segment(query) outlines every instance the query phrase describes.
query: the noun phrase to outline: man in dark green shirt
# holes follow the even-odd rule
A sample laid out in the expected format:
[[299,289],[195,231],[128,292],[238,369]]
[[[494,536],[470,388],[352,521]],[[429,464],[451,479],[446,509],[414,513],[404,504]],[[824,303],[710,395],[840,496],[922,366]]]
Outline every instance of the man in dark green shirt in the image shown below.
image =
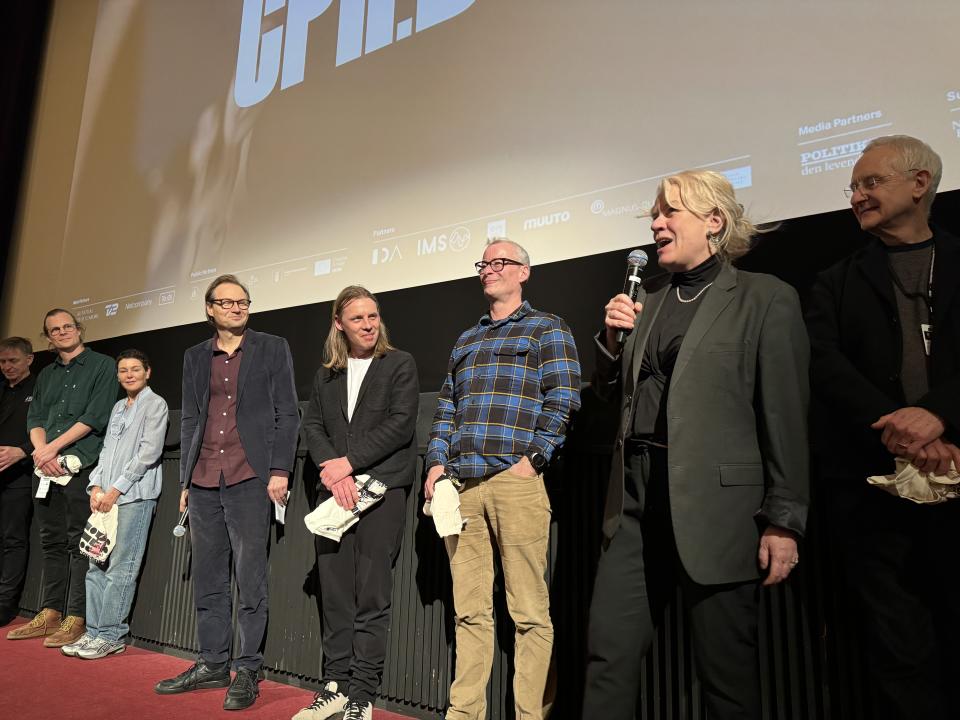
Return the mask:
[[27,417],[27,426],[34,449],[32,456],[33,464],[49,477],[65,475],[57,460],[59,456],[75,455],[83,467],[66,485],[35,480],[36,514],[39,522],[43,561],[42,610],[31,622],[8,633],[8,640],[48,636],[43,643],[48,647],[61,647],[75,641],[85,630],[85,579],[88,561],[79,551],[79,542],[90,511],[86,487],[89,474],[98,459],[111,410],[119,391],[113,359],[84,347],[81,326],[69,311],[54,308],[44,318],[44,333],[58,358],[39,373]]

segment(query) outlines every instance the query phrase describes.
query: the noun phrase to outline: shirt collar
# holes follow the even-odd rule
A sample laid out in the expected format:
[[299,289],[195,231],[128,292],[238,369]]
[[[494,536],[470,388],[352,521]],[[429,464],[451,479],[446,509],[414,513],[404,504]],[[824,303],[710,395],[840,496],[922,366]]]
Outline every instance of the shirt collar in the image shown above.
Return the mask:
[[[219,335],[215,332],[211,341],[211,354],[223,353],[227,352],[219,347]],[[245,330],[241,337],[240,343],[234,352],[235,353],[242,350],[247,337],[247,333]]]
[[[131,407],[135,408],[140,402],[142,398],[153,394],[152,390],[149,386],[145,386],[143,390],[140,391],[135,399],[133,404]],[[126,396],[120,401],[124,403],[124,407],[126,407]]]
[[61,358],[58,352],[54,361],[57,364],[63,367],[67,367],[75,363],[79,363],[80,365],[84,365],[89,353],[89,348],[84,347],[84,350],[79,354],[66,363],[63,363]]
[[515,322],[521,319],[525,316],[533,311],[528,301],[524,300],[518,308],[510,315],[505,318],[495,321],[491,319],[489,312],[483,315],[478,323],[481,325],[490,325],[495,326],[509,322]]
[[16,385],[11,385],[9,381],[4,380],[4,388],[9,391],[13,391],[18,390],[27,386],[29,380],[33,377],[33,373],[28,373],[25,377],[20,380]]

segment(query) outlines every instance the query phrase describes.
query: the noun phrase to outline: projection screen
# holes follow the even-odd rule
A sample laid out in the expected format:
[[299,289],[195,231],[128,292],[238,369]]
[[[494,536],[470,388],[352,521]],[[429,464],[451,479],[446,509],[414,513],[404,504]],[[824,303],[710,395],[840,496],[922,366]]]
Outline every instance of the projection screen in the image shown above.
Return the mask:
[[59,304],[79,314],[92,340],[201,320],[203,291],[212,276],[231,271],[251,286],[255,312],[327,300],[351,282],[382,291],[466,277],[488,236],[508,236],[527,247],[536,265],[649,242],[649,220],[642,219],[660,177],[684,168],[709,168],[726,173],[756,221],[777,220],[842,208],[850,169],[865,143],[879,134],[908,133],[926,139],[944,158],[943,190],[960,187],[960,87],[954,45],[960,14],[957,0],[898,1],[638,0],[136,0],[62,0],[55,6],[17,242],[11,258],[3,316],[8,333],[36,329],[45,309]]

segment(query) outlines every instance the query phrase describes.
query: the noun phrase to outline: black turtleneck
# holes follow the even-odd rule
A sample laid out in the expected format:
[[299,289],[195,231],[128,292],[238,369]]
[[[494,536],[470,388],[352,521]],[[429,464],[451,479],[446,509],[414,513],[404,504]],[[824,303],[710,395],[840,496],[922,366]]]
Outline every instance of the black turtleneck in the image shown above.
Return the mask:
[[667,444],[667,431],[666,412],[669,384],[682,341],[708,287],[716,277],[722,266],[715,255],[691,270],[674,273],[671,278],[671,286],[653,323],[642,361],[636,391],[637,395],[632,434],[635,438],[649,439],[659,443]]

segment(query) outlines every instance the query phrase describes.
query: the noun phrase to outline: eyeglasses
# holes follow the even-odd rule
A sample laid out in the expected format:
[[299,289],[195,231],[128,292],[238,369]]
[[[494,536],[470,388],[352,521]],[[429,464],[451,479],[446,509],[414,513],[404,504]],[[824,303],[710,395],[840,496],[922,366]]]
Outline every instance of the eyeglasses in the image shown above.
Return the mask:
[[244,299],[239,300],[227,299],[214,299],[209,302],[219,306],[225,310],[231,310],[236,304],[239,309],[245,310],[249,308],[251,301]]
[[918,169],[911,169],[907,171],[900,171],[880,176],[869,176],[859,181],[853,182],[842,190],[847,198],[851,198],[858,190],[863,191],[873,190],[877,187],[900,175],[916,172],[918,172]]
[[48,329],[48,336],[58,336],[62,334],[67,334],[72,332],[76,330],[76,325],[72,323],[66,323],[62,326],[53,327]]
[[498,273],[503,271],[504,267],[508,265],[524,266],[524,263],[507,258],[496,258],[489,261],[479,261],[474,264],[478,273],[481,273],[489,267],[493,271]]

